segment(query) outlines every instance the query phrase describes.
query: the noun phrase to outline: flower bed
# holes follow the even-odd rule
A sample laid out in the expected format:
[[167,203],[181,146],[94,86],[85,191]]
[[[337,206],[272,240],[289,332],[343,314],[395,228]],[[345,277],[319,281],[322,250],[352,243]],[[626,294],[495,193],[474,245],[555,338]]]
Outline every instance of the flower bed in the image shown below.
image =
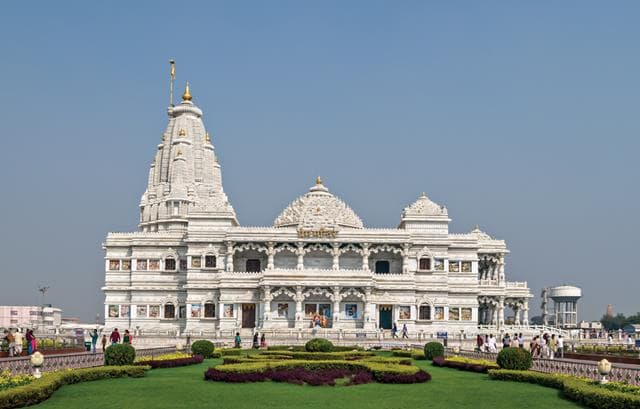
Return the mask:
[[468,371],[483,373],[487,373],[491,369],[497,369],[499,368],[497,364],[491,361],[478,359],[473,359],[456,356],[451,357],[434,357],[431,363],[435,366],[442,367],[448,367]]
[[325,354],[332,358],[323,360],[314,355],[313,359],[306,360],[294,358],[274,359],[274,354],[265,354],[273,359],[266,359],[245,358],[235,362],[219,365],[206,371],[205,380],[229,382],[258,382],[268,380],[287,382],[300,384],[305,383],[312,385],[336,385],[336,379],[346,379],[345,384],[350,385],[374,381],[384,383],[422,383],[431,379],[429,374],[417,367],[406,363],[402,364],[397,358],[390,358],[362,356],[358,360],[334,359],[330,352]]
[[259,355],[268,356],[288,356],[293,359],[312,360],[358,360],[367,357],[371,357],[375,355],[373,352],[361,351],[328,352],[308,352],[286,351],[264,351]]
[[13,388],[31,383],[35,378],[30,375],[12,375],[8,369],[4,369],[6,370],[0,371],[0,391]]
[[391,350],[393,351],[391,353],[393,357],[404,357],[411,358],[417,360],[426,360],[426,358],[425,354],[423,350],[415,349],[411,350]]
[[28,384],[1,391],[0,392],[0,408],[5,409],[17,408],[36,404],[46,400],[58,389],[64,385],[72,384],[87,381],[128,376],[133,377],[143,377],[149,368],[146,366],[126,366],[112,367],[107,366],[103,367],[70,370],[66,370],[44,374],[42,378],[35,380]]
[[204,359],[202,355],[193,355],[182,353],[177,353],[173,354],[168,354],[155,357],[145,357],[135,361],[135,365],[147,365],[153,369],[160,368],[169,368],[193,365],[202,363]]
[[508,370],[489,370],[490,379],[531,383],[559,389],[565,397],[588,407],[596,409],[640,409],[640,388],[624,384],[612,382],[603,386],[592,380],[566,375],[540,373],[532,371]]

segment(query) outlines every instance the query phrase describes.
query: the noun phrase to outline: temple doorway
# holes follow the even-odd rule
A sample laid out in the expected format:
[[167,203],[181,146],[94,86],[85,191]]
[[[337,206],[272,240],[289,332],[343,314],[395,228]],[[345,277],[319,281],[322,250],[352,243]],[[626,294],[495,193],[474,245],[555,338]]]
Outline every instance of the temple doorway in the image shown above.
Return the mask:
[[252,303],[247,304],[242,304],[242,328],[255,328],[256,309],[256,305]]
[[391,305],[379,305],[379,320],[380,328],[385,329],[391,329],[393,322],[392,316],[393,306]]

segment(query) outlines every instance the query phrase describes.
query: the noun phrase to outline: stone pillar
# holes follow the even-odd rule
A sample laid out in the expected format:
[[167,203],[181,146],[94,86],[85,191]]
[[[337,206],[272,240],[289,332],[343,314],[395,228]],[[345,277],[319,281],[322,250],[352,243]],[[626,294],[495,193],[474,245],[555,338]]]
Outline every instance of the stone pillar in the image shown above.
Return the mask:
[[364,315],[363,313],[364,327],[366,329],[375,329],[375,321],[371,319],[370,304],[372,297],[371,295],[373,290],[369,287],[365,287],[364,290],[365,295],[364,300]]
[[514,309],[514,321],[515,325],[520,325],[520,309],[517,304],[514,304],[513,311]]
[[497,325],[498,321],[498,307],[495,303],[493,306],[492,304],[492,316],[491,325]]
[[267,245],[267,256],[268,254],[267,269],[269,270],[273,270],[274,268],[274,255],[275,257],[274,243],[272,242],[268,242]]
[[333,307],[332,313],[333,327],[335,328],[340,319],[339,317],[340,313],[340,305],[341,297],[340,293],[341,287],[339,286],[335,286],[332,288],[334,297],[333,302]]
[[297,248],[296,253],[298,257],[297,262],[297,269],[300,270],[304,269],[304,243],[300,242],[297,243]]
[[301,329],[303,326],[303,313],[302,306],[303,296],[302,292],[303,288],[302,286],[296,286],[296,294],[295,298],[296,306],[295,323],[295,327]]
[[529,326],[528,307],[528,301],[526,301],[524,302],[523,313],[523,325]]
[[231,272],[233,271],[233,242],[227,242],[226,263],[226,271]]
[[332,254],[333,258],[332,269],[334,270],[338,270],[339,268],[340,243],[333,243],[332,246]]
[[504,325],[504,299],[502,298],[499,299],[498,310],[498,326],[501,327]]
[[402,270],[403,274],[407,274],[409,271],[409,253],[410,245],[406,242],[403,246],[402,257],[403,255],[403,261]]
[[498,273],[498,280],[499,284],[502,284],[505,280],[505,266],[504,255],[501,254],[499,258]]
[[271,302],[272,298],[270,290],[270,286],[265,285],[263,288],[264,293],[263,300],[263,320],[262,326],[265,327],[265,323],[269,320],[271,312]]
[[363,247],[362,251],[362,269],[366,271],[370,270],[369,269],[369,265],[368,260],[370,252],[369,251],[370,244],[368,243],[363,243],[362,246]]

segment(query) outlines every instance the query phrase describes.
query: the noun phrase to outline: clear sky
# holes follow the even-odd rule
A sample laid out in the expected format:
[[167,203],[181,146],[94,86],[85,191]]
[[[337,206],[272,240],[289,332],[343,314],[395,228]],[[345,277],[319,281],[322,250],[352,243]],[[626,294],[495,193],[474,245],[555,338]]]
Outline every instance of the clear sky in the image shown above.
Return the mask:
[[[477,224],[494,237],[506,239],[511,252],[507,259],[508,279],[528,282],[536,296],[542,287],[566,283],[583,287],[582,319],[600,318],[608,302],[619,312],[632,313],[640,310],[638,252],[640,224],[640,141],[640,3],[634,1],[436,2],[421,1],[225,2],[42,2],[5,2],[0,13],[0,133],[2,142],[0,220],[0,304],[39,303],[38,284],[51,285],[46,301],[63,307],[66,314],[90,320],[103,311],[104,255],[100,245],[108,231],[135,231],[149,165],[167,121],[169,57],[177,60],[178,91],[189,79],[194,100],[205,112],[204,120],[222,163],[224,187],[243,225],[270,225],[281,210],[322,176],[328,188],[351,205],[369,227],[397,226],[402,209],[424,191],[437,202],[448,206],[452,232],[468,232]],[[539,314],[537,299],[530,315]]]

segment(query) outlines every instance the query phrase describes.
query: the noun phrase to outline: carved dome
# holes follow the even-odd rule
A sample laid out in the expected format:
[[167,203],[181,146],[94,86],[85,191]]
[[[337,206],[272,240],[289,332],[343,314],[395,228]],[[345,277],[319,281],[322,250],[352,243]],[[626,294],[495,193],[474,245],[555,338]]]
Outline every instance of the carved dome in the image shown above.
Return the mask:
[[429,199],[425,193],[422,193],[420,197],[413,203],[405,208],[402,215],[403,218],[407,217],[434,216],[447,216],[448,213],[447,208],[436,203]]
[[295,200],[288,206],[283,211],[276,219],[274,223],[274,227],[292,227],[308,229],[328,229],[351,228],[359,229],[363,228],[363,224],[361,220],[353,210],[341,200],[333,195],[329,191],[323,184],[320,178],[318,178],[315,185],[309,189],[309,192]]

